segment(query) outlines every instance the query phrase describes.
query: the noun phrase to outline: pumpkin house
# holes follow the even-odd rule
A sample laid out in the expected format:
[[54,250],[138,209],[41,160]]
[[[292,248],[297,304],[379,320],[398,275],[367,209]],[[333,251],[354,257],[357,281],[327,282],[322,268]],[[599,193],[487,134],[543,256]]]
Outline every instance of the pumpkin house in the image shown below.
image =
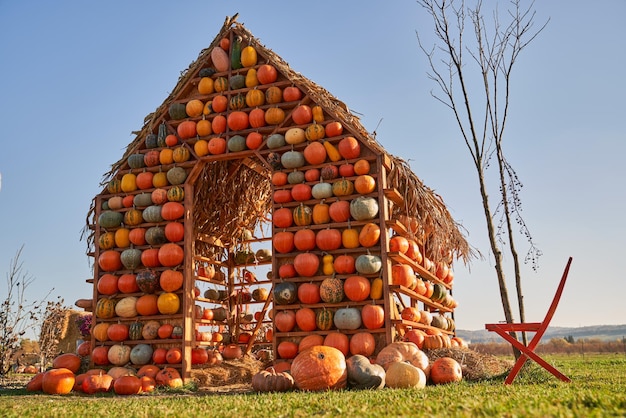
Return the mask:
[[[449,345],[454,334],[453,261],[471,258],[473,252],[439,196],[423,184],[402,159],[389,154],[346,105],[317,84],[291,69],[283,59],[259,42],[243,25],[228,18],[217,36],[180,77],[170,96],[144,120],[144,125],[102,181],[102,192],[94,198],[88,217],[88,254],[94,258],[93,297],[85,307],[93,312],[92,347],[102,350],[91,358],[95,365],[155,364],[178,368],[184,380],[217,349],[226,359],[267,348],[276,363],[289,362],[307,345],[333,345],[348,355],[357,353],[372,357],[385,345],[402,338],[415,338],[434,347]],[[107,332],[118,323],[126,326],[120,333]]]

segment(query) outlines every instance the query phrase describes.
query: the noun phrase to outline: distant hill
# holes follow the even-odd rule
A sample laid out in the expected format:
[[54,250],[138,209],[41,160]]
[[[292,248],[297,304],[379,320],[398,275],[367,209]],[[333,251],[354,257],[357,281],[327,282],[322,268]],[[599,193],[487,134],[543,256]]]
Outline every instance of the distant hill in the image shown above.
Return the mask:
[[[563,338],[571,336],[576,340],[596,339],[604,341],[611,341],[620,340],[626,337],[626,324],[624,325],[605,325],[578,327],[549,327],[542,338],[542,342],[546,342],[554,338]],[[467,330],[457,330],[456,335],[471,343],[502,342],[502,338],[495,333],[484,330],[477,330],[473,331]]]

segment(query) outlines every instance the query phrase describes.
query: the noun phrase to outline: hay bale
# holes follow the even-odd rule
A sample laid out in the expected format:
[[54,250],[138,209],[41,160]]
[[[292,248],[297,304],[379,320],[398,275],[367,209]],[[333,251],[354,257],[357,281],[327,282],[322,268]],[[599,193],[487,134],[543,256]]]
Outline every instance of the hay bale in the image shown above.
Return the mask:
[[85,339],[78,328],[77,321],[78,318],[86,315],[91,315],[90,312],[70,310],[66,310],[63,315],[61,322],[61,329],[59,335],[59,342],[57,348],[58,353],[76,353],[77,341]]
[[425,350],[425,351],[431,363],[435,360],[442,357],[450,357],[456,360],[461,365],[463,373],[463,379],[469,381],[478,381],[492,378],[508,374],[513,365],[513,361],[499,358],[489,354],[480,353],[467,348],[443,348],[445,349]]
[[198,385],[199,389],[204,390],[213,390],[217,388],[236,387],[251,389],[251,381],[253,376],[264,368],[263,363],[249,356],[245,356],[241,359],[237,360],[226,360],[218,365],[206,365],[203,367],[196,367],[192,369],[191,377]]

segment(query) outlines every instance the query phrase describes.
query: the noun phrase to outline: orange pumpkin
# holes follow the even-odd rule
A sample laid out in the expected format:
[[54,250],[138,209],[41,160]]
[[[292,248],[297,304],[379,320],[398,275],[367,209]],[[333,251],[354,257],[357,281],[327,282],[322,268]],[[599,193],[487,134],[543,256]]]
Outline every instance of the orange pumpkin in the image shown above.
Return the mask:
[[227,144],[225,138],[219,137],[214,137],[209,140],[208,145],[208,150],[210,154],[215,155],[223,154],[226,152]]
[[284,89],[283,94],[284,101],[288,102],[300,100],[302,97],[302,93],[298,87],[293,86],[289,86]]
[[385,315],[383,307],[379,305],[369,304],[363,306],[361,313],[363,326],[368,329],[376,329],[381,328],[384,324],[385,319]]
[[348,160],[353,159],[359,158],[360,154],[360,143],[353,137],[349,136],[344,138],[340,140],[337,147],[339,152],[342,157]]
[[310,308],[302,308],[297,310],[295,314],[296,323],[298,327],[301,331],[313,331],[317,328],[316,325],[316,314],[314,310]]
[[285,340],[279,343],[277,349],[278,357],[284,359],[291,359],[295,358],[298,353],[298,345],[294,342]]
[[257,69],[257,73],[256,75],[259,83],[264,84],[269,84],[274,82],[277,80],[278,74],[276,68],[269,64],[263,64]]
[[376,343],[374,338],[372,334],[368,332],[358,332],[350,337],[350,354],[355,355],[362,355],[366,357],[369,357],[373,355],[376,347]]
[[359,243],[364,247],[371,247],[376,245],[379,243],[380,235],[380,227],[376,224],[371,222],[364,225],[361,229],[359,235]]
[[75,373],[66,368],[54,368],[45,372],[42,378],[42,389],[45,394],[66,394],[70,393],[74,386],[75,380]]
[[314,334],[313,334],[303,337],[298,346],[298,351],[301,352],[307,349],[308,348],[315,346],[319,346],[323,345],[324,339],[324,335]]
[[63,368],[71,370],[73,373],[77,373],[79,371],[81,364],[81,358],[77,354],[71,353],[66,353],[58,356],[54,358],[52,368]]
[[183,382],[179,372],[175,369],[171,367],[166,367],[159,371],[155,377],[155,380],[158,386],[166,386],[171,388],[175,388],[183,386]]
[[247,129],[249,125],[249,118],[247,113],[239,110],[229,113],[227,120],[227,124],[230,129],[235,131]]
[[313,391],[320,391],[332,389],[342,389],[346,387],[347,383],[347,371],[344,353],[333,347],[321,346],[314,346],[298,354],[291,364],[291,374],[297,387],[302,390]]
[[370,282],[367,278],[360,276],[349,276],[344,282],[344,292],[347,298],[354,302],[362,301],[369,298],[371,285],[370,286]]
[[182,139],[187,139],[195,137],[197,135],[196,126],[196,122],[187,120],[180,123],[177,128],[177,132],[178,136]]
[[155,315],[159,313],[157,304],[158,296],[155,294],[144,294],[138,298],[135,307],[137,311],[138,315],[147,316]]
[[182,263],[184,259],[184,253],[182,247],[176,244],[172,243],[167,243],[159,248],[158,257],[159,261],[162,266],[169,267],[173,267],[178,265]]
[[347,335],[340,332],[331,332],[325,337],[324,342],[324,346],[332,347],[338,350],[345,356],[347,356],[349,352],[349,339]]
[[376,182],[374,178],[369,175],[365,174],[357,177],[354,182],[354,187],[357,192],[364,195],[374,192],[376,189]]
[[265,110],[264,110],[260,108],[256,108],[252,110],[251,110],[249,114],[249,123],[252,128],[258,128],[266,126]]
[[430,370],[430,379],[435,384],[444,384],[462,381],[462,370],[460,364],[455,360],[449,357],[441,357],[434,361]]
[[227,122],[227,118],[223,115],[216,115],[212,121],[212,129],[213,133],[218,134],[220,134],[226,132]]
[[343,127],[341,123],[337,121],[333,121],[328,123],[325,128],[325,133],[326,137],[333,137],[341,135],[343,132]]
[[265,122],[270,125],[276,125],[282,123],[285,118],[285,113],[283,109],[278,107],[270,107],[265,113]]
[[292,112],[292,119],[295,124],[302,125],[310,123],[313,119],[312,111],[310,107],[306,105],[298,105]]

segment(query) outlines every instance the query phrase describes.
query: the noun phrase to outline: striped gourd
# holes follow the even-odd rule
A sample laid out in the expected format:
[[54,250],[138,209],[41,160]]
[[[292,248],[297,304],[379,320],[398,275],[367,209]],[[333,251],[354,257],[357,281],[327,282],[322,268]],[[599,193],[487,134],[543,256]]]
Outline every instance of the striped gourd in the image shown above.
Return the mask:
[[173,155],[172,155],[174,162],[178,163],[182,163],[188,161],[190,158],[190,152],[188,147],[184,145],[181,145],[173,150]]
[[333,195],[338,196],[347,196],[353,194],[354,190],[354,186],[352,181],[347,179],[343,178],[333,183],[332,188]]
[[252,89],[247,92],[245,97],[247,106],[249,107],[253,107],[262,106],[265,102],[265,96],[261,90],[256,89]]
[[214,90],[217,92],[223,92],[227,90],[228,90],[229,84],[227,78],[223,77],[218,77],[214,82]]
[[246,100],[244,95],[240,93],[230,98],[229,106],[232,111],[233,110],[240,110],[246,107]]
[[132,340],[139,340],[143,339],[142,334],[143,327],[143,323],[138,321],[136,321],[129,326],[129,339]]
[[310,207],[303,204],[301,204],[293,210],[293,220],[296,225],[300,226],[304,226],[311,225],[312,221],[312,210]]
[[324,138],[325,134],[325,130],[322,124],[313,123],[306,128],[305,133],[307,140],[312,141],[320,140],[320,139]]
[[98,242],[99,246],[99,248],[103,250],[107,250],[113,248],[115,245],[115,236],[114,232],[107,232],[105,233],[100,235]]
[[107,319],[115,317],[115,300],[110,298],[102,298],[97,301],[96,307],[95,314],[97,318]]
[[184,200],[184,187],[180,186],[172,186],[167,192],[167,197],[168,201],[180,202]]
[[107,185],[107,191],[111,194],[116,194],[121,192],[121,181],[118,179],[112,179]]
[[129,210],[124,214],[124,224],[128,226],[135,226],[141,224],[143,221],[142,211],[134,208]]
[[333,311],[324,308],[317,311],[316,316],[316,324],[318,329],[324,331],[332,329],[333,325]]

